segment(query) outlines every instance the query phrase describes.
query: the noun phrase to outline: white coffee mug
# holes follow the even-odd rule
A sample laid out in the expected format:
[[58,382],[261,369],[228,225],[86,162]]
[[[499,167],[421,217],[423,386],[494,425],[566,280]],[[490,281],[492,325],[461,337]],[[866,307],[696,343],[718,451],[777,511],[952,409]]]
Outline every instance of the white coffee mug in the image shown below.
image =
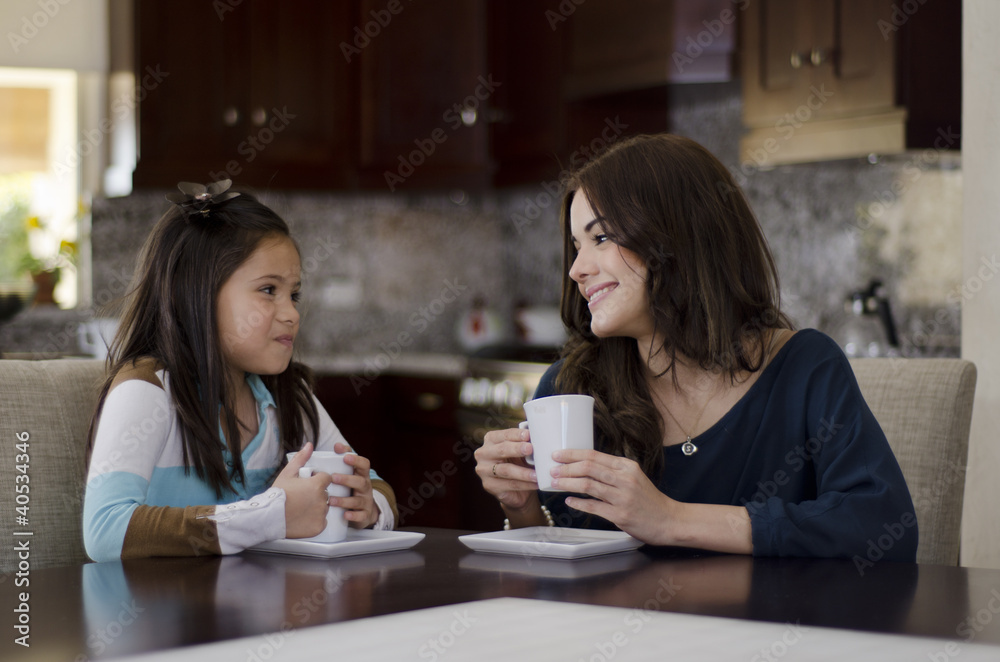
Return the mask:
[[[299,471],[299,477],[308,478],[318,471],[330,474],[353,474],[353,468],[345,462],[345,455],[329,451],[314,451],[307,462]],[[348,531],[348,523],[344,516],[344,509],[340,507],[329,506],[327,514],[327,525],[323,532],[316,536],[308,538],[302,538],[301,540],[324,543],[340,542],[346,538]],[[351,489],[347,486],[331,483],[327,488],[328,496],[346,497],[351,495]],[[287,457],[290,462],[297,452],[287,453]]]
[[558,463],[551,459],[552,453],[561,449],[575,449],[588,450],[593,449],[593,412],[594,398],[586,395],[569,394],[550,396],[532,400],[523,405],[528,420],[518,426],[530,430],[530,438],[534,451],[532,455],[526,458],[527,462],[535,467],[539,489],[545,491],[561,492],[565,490],[553,489],[551,471]]

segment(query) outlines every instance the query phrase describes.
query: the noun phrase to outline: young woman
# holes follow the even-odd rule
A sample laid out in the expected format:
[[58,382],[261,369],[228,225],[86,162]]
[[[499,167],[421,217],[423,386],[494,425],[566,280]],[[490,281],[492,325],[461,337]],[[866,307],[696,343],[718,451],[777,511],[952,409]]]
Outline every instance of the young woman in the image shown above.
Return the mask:
[[[351,527],[391,529],[395,522],[393,492],[359,455],[347,455],[354,475],[296,477],[313,450],[352,451],[310,389],[308,368],[291,360],[299,324],[300,256],[283,219],[251,196],[228,191],[229,180],[207,186],[180,184],[183,194],[168,197],[174,204],[158,222],[145,245],[109,359],[109,371],[90,430],[92,449],[84,508],[84,538],[88,555],[96,561],[163,555],[229,554],[268,540],[316,536],[325,526],[328,506],[342,507]],[[333,481],[353,489],[350,497],[327,497],[326,488]],[[285,452],[302,450],[286,467]]]
[[914,510],[903,476],[879,426],[862,397],[846,357],[832,340],[814,329],[795,332],[780,308],[777,272],[759,223],[726,168],[699,144],[680,136],[656,135],[625,140],[579,170],[569,182],[561,216],[565,240],[562,316],[571,334],[559,361],[548,370],[534,396],[580,392],[595,397],[595,451],[557,451],[556,486],[570,493],[538,492],[535,475],[522,459],[532,451],[527,430],[491,431],[477,454],[477,469],[486,490],[498,498],[513,527],[556,523],[564,526],[618,528],[649,544],[686,546],[725,552],[785,556],[865,556],[870,543],[891,530],[900,534],[884,558],[913,561],[918,540]]

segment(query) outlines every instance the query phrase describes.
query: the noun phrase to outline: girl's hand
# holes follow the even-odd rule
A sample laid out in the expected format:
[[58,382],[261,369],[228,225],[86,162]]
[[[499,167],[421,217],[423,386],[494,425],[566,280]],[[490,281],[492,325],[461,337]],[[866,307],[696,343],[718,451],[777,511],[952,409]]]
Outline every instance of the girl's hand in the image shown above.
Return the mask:
[[298,476],[299,469],[305,465],[313,451],[312,443],[307,443],[295,456],[278,475],[272,486],[285,490],[285,514],[286,538],[305,538],[317,535],[325,529],[328,504],[327,486],[331,483],[331,475],[319,472],[308,478],[302,478]]
[[372,496],[373,489],[370,478],[370,463],[368,459],[354,453],[348,445],[338,442],[333,449],[338,453],[346,453],[345,462],[354,468],[354,474],[335,474],[331,477],[333,483],[350,487],[352,491],[352,495],[348,497],[330,497],[329,505],[343,508],[350,527],[360,529],[371,527],[378,521],[380,511]]
[[520,429],[508,429],[487,432],[483,446],[476,450],[476,472],[481,479],[485,490],[498,499],[506,511],[522,511],[531,507],[538,511],[536,492],[538,488],[535,470],[527,464],[524,458],[532,453],[529,431]]
[[672,544],[669,533],[682,505],[661,492],[642,471],[638,464],[632,460],[591,450],[560,450],[553,453],[553,459],[561,463],[552,470],[553,486],[566,491],[585,494],[594,499],[567,497],[566,504],[579,511],[603,517],[634,537],[648,544]]

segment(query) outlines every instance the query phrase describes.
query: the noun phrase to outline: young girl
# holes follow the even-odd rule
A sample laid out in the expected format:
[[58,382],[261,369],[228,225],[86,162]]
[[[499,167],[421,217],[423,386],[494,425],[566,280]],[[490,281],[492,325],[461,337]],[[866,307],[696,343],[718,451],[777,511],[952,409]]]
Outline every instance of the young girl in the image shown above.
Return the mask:
[[557,451],[554,486],[569,493],[538,492],[534,473],[522,458],[532,451],[526,430],[491,431],[477,454],[477,472],[507,513],[510,527],[551,524],[618,528],[651,545],[675,545],[754,555],[864,557],[871,545],[889,530],[901,532],[884,558],[913,562],[918,541],[914,510],[903,476],[882,431],[863,399],[846,356],[832,340],[815,330],[794,331],[780,308],[777,272],[759,224],[727,169],[700,145],[679,136],[659,135],[625,140],[577,172],[568,184],[562,215],[565,272],[561,315],[571,334],[560,359],[544,376],[534,396],[580,392],[595,397],[595,451]]
[[[229,180],[207,186],[180,184],[182,195],[167,196],[174,204],[155,226],[141,253],[138,268],[108,360],[109,371],[89,433],[92,450],[84,507],[84,540],[88,555],[96,561],[137,557],[235,553],[266,540],[310,537],[323,531],[328,506],[343,507],[351,527],[391,529],[396,519],[393,490],[372,471],[366,458],[348,454],[354,475],[297,477],[314,449],[349,453],[350,447],[310,390],[308,368],[291,360],[299,325],[300,255],[283,219],[252,196],[228,191]],[[353,488],[351,497],[327,497],[326,487],[333,482]],[[283,467],[287,451],[302,451]]]

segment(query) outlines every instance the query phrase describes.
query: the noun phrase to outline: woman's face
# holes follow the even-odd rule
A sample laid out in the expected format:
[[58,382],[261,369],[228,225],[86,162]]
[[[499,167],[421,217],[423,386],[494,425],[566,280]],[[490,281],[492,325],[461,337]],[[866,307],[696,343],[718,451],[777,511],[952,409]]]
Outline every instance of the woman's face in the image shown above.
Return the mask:
[[585,193],[582,189],[575,192],[570,209],[570,230],[577,253],[568,275],[578,284],[580,293],[587,301],[592,318],[591,325],[592,332],[599,337],[625,336],[638,339],[651,337],[654,325],[645,289],[646,267],[637,254],[610,241],[603,233],[602,219],[595,216]]
[[264,375],[279,374],[287,368],[292,356],[293,344],[299,328],[299,314],[297,310],[301,280],[300,258],[294,244],[287,236],[265,238],[247,260],[237,268],[220,289],[217,300],[217,313],[220,346],[223,356],[231,370],[238,373],[247,372]]

